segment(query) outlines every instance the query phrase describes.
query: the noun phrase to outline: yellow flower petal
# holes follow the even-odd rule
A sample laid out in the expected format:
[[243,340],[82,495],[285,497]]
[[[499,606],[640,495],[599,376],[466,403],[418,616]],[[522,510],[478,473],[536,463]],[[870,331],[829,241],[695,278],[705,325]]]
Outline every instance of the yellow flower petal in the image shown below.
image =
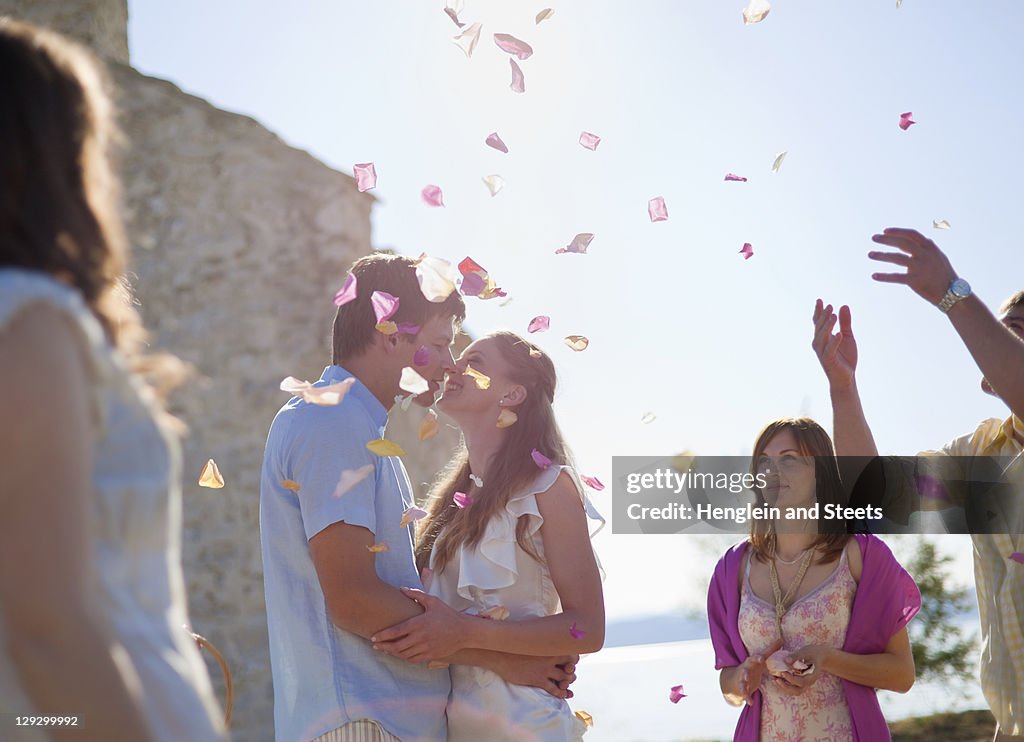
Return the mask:
[[565,339],[566,344],[575,351],[579,352],[585,350],[589,344],[589,339],[584,336],[574,335],[569,335]]
[[285,488],[294,492],[298,492],[300,489],[300,484],[292,480],[286,480],[281,480],[281,486]]
[[387,320],[377,324],[375,326],[378,331],[386,335],[391,335],[396,333],[398,329],[397,324],[391,320]]
[[505,607],[501,605],[497,605],[491,607],[476,614],[479,617],[492,620],[503,621],[507,619],[510,615],[510,611]]
[[428,440],[437,434],[439,430],[438,418],[437,413],[431,409],[427,411],[427,415],[421,424],[419,430],[419,440],[422,441]]
[[400,524],[400,528],[404,528],[413,523],[427,516],[427,512],[420,508],[414,506],[407,509],[403,514]]
[[211,488],[224,488],[225,482],[221,474],[217,465],[213,459],[209,459],[202,472],[198,481],[199,486]]
[[396,443],[386,439],[377,439],[367,443],[366,448],[378,456],[404,456],[406,452]]
[[593,727],[593,717],[588,712],[581,710],[575,711],[575,716],[582,721],[587,729]]
[[508,409],[502,409],[498,417],[496,427],[501,428],[506,428],[516,423],[518,417],[516,413]]
[[542,352],[538,349],[534,348],[529,351],[529,355],[533,358],[541,358],[542,356]]
[[490,386],[490,378],[487,376],[477,371],[470,366],[468,366],[463,374],[473,378],[478,388],[482,390],[487,390]]
[[372,553],[379,553],[388,551],[390,549],[386,543],[376,543],[366,548]]

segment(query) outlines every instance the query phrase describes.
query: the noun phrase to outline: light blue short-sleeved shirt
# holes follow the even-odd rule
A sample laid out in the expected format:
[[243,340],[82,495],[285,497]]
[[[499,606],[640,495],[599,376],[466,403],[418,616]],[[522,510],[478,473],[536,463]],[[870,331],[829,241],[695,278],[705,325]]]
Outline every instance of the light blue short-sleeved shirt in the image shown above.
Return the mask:
[[[293,397],[277,414],[268,435],[261,478],[260,529],[274,693],[275,732],[278,742],[306,741],[353,720],[374,719],[404,742],[446,739],[445,708],[450,688],[448,669],[428,670],[373,650],[369,641],[332,624],[307,541],[332,523],[342,522],[367,528],[390,549],[374,555],[379,579],[396,587],[421,587],[414,562],[412,526],[399,527],[404,510],[414,504],[408,476],[399,457],[378,457],[365,447],[369,441],[383,437],[388,412],[358,379],[338,406],[317,406]],[[335,494],[345,472],[353,472],[369,464],[374,471],[340,495]],[[338,366],[328,366],[315,386],[337,383],[353,375]],[[281,485],[287,479],[299,484],[298,493]]]

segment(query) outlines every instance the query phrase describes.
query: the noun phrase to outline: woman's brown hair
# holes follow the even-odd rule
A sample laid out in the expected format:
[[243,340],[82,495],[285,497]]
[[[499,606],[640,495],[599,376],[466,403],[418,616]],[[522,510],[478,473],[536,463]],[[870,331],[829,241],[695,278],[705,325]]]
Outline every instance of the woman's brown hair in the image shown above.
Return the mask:
[[[527,397],[515,410],[519,420],[505,430],[504,438],[489,465],[483,486],[475,491],[472,506],[460,510],[453,502],[454,493],[468,490],[470,483],[469,459],[464,441],[452,460],[433,485],[427,501],[428,515],[419,522],[416,554],[417,564],[420,569],[429,565],[431,552],[436,546],[435,568],[440,570],[453,558],[460,546],[473,547],[481,542],[487,523],[504,509],[510,497],[530,486],[540,473],[530,454],[535,447],[550,459],[553,466],[571,463],[571,457],[555,419],[552,407],[556,384],[556,373],[551,359],[527,340],[512,332],[500,331],[489,335],[508,368],[508,380],[527,388]],[[524,551],[536,559],[539,555],[527,536],[527,518],[521,518],[516,527],[516,539]]]
[[[827,432],[815,421],[807,417],[777,419],[767,424],[758,435],[752,456],[751,473],[756,476],[758,461],[774,436],[784,430],[790,431],[796,440],[801,454],[814,458],[816,501],[821,507],[827,504],[840,505],[846,504],[833,444]],[[817,563],[824,564],[837,560],[850,537],[843,522],[834,520],[819,521],[819,535],[812,545],[822,551]],[[754,554],[760,562],[769,562],[776,548],[776,535],[769,519],[753,519],[751,523],[750,543]],[[759,508],[766,505],[762,492],[755,485],[754,490]]]

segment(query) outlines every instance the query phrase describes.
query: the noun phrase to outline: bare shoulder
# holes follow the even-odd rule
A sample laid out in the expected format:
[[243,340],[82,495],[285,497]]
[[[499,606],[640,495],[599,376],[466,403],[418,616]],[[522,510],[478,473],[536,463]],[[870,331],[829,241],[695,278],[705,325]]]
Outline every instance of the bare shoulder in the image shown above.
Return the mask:
[[536,498],[538,509],[545,518],[558,512],[567,513],[584,513],[583,497],[580,490],[570,474],[563,470],[551,486]]
[[861,578],[863,566],[863,558],[860,543],[856,537],[851,536],[847,544],[846,549],[849,568],[854,581],[859,584]]

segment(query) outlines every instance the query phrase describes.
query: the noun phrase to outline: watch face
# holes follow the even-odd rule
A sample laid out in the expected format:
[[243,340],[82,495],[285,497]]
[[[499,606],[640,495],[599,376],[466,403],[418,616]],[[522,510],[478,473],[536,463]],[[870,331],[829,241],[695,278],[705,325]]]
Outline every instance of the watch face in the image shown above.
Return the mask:
[[949,288],[952,293],[961,298],[965,298],[971,294],[971,288],[968,282],[961,278],[957,278],[952,283]]

